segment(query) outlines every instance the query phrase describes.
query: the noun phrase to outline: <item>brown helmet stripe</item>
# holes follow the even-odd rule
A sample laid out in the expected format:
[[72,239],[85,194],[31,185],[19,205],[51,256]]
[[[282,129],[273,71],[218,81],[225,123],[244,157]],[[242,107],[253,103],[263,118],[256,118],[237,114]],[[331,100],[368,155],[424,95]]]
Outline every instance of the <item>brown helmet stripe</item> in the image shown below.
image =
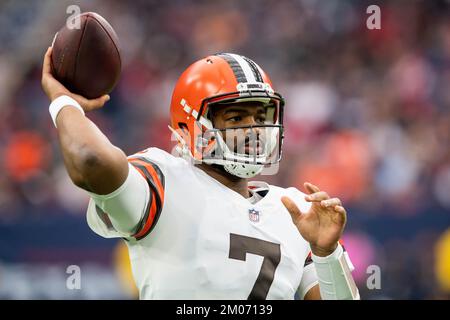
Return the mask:
[[249,64],[252,71],[257,82],[264,82],[257,66],[255,62],[252,60],[244,56],[241,57]]
[[223,59],[228,63],[234,74],[238,83],[243,83],[247,82],[247,79],[244,72],[242,68],[236,59],[230,55],[226,53],[219,53],[215,55]]

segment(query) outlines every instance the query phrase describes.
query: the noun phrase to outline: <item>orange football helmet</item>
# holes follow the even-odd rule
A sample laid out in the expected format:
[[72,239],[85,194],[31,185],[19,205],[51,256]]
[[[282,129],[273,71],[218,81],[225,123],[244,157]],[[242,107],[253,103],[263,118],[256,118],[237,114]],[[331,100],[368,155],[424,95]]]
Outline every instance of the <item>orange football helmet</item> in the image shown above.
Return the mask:
[[[226,171],[236,176],[248,178],[260,173],[265,165],[277,163],[281,158],[281,149],[283,138],[283,112],[284,100],[281,95],[273,90],[271,81],[265,72],[253,61],[246,57],[230,53],[221,53],[209,56],[194,63],[185,70],[178,80],[174,89],[171,102],[171,124],[170,128],[178,141],[178,151],[184,156],[188,156],[195,160],[209,164],[216,164],[223,165]],[[210,114],[210,110],[217,104],[247,102],[254,101],[260,102],[266,109],[266,121],[262,125],[236,127],[223,129],[214,128]],[[225,130],[242,130],[242,134],[250,134],[254,137],[264,136],[264,145],[260,154],[250,154],[237,150],[224,141],[224,134]]]

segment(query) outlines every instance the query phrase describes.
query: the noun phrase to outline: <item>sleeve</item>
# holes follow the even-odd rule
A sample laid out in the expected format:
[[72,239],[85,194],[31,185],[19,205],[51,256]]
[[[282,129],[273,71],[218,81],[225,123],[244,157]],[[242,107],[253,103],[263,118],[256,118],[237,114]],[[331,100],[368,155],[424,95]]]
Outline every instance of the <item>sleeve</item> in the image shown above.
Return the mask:
[[164,176],[157,166],[149,160],[140,156],[133,156],[128,159],[129,163],[129,171],[126,181],[118,189],[107,195],[101,195],[90,193],[91,199],[88,206],[87,217],[88,224],[92,230],[101,236],[108,238],[112,238],[116,237],[142,239],[152,231],[158,220],[163,207],[164,191]]
[[302,300],[303,300],[306,294],[310,289],[319,284],[316,271],[314,265],[315,264],[310,263],[304,267],[302,278],[299,286],[297,291],[298,297]]
[[297,294],[299,299],[303,300],[307,292],[314,286],[319,284],[318,279],[311,255],[311,251],[310,250],[305,260],[302,278],[301,279],[300,284],[297,290]]
[[158,165],[153,161],[141,156],[131,156],[129,161],[145,180],[150,191],[150,197],[146,203],[146,207],[144,210],[144,215],[139,224],[133,237],[139,240],[147,236],[155,227],[160,216],[164,203],[165,177]]

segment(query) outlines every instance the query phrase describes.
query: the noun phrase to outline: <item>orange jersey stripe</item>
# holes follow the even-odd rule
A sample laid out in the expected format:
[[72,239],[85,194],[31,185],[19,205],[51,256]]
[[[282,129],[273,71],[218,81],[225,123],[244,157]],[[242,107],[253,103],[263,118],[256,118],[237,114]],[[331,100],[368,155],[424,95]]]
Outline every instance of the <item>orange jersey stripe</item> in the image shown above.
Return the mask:
[[[147,216],[146,220],[140,230],[136,231],[138,232],[132,236],[138,240],[146,235],[152,227],[154,223],[159,209],[161,209],[157,207],[156,195],[159,198],[161,206],[162,206],[164,199],[164,188],[160,179],[155,169],[151,163],[148,163],[140,159],[131,158],[127,160],[138,170],[138,171],[147,181],[148,177],[148,173],[151,177],[155,189],[157,190],[152,190],[152,186],[150,189],[151,195],[151,201],[150,206],[144,216]],[[142,167],[147,171],[147,175],[143,172]]]
[[149,230],[153,224],[154,220],[157,211],[156,204],[155,195],[156,194],[152,193],[152,197],[150,211],[147,221],[145,223],[143,228],[136,234],[132,236],[137,239],[138,239],[145,235]]
[[[139,159],[130,159],[129,161],[143,166],[147,169],[156,185],[157,191],[160,196],[162,204],[164,201],[164,189],[155,169],[153,167],[151,163],[147,163]],[[142,171],[141,174],[145,179],[145,175]]]

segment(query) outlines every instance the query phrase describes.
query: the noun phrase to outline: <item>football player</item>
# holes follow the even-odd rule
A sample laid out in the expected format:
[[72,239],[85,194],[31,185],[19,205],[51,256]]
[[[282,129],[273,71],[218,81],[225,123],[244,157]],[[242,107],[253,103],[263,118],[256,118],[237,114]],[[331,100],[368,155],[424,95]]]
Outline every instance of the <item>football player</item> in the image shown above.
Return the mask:
[[340,200],[332,197],[311,183],[305,183],[306,195],[295,188],[283,188],[248,179],[276,166],[280,160],[283,137],[283,97],[274,90],[267,74],[253,61],[241,55],[224,53],[209,56],[194,63],[184,71],[175,86],[170,107],[171,123],[170,128],[177,141],[176,155],[152,147],[127,157],[118,147],[114,146],[85,113],[102,107],[110,97],[106,95],[92,101],[70,92],[52,76],[50,67],[51,51],[49,47],[44,59],[42,85],[50,101],[50,112],[58,133],[58,137],[66,168],[74,184],[88,192],[91,198],[87,212],[87,221],[93,231],[106,238],[121,237],[127,242],[134,278],[142,299],[295,299],[359,299],[359,294],[351,274],[353,268],[347,254],[339,242],[346,222],[346,212]]

